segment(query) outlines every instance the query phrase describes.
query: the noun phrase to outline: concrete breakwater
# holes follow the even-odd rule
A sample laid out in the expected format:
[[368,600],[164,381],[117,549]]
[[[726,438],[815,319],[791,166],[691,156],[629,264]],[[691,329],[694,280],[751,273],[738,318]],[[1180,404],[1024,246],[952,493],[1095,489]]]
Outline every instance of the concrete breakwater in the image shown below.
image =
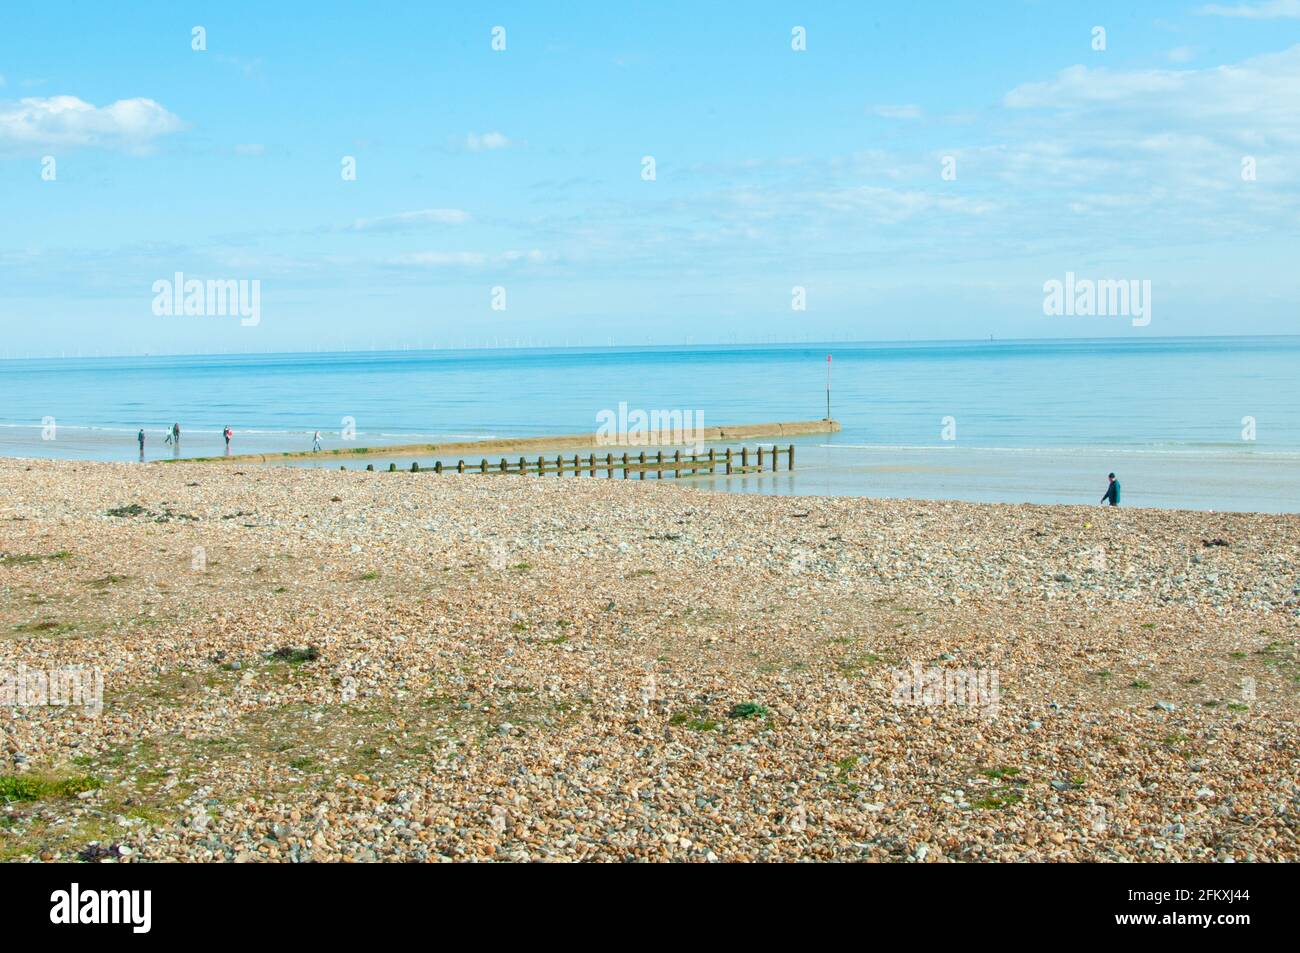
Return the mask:
[[[318,451],[234,455],[215,457],[185,458],[192,462],[276,463],[313,458],[418,455],[448,456],[463,453],[522,453],[568,449],[589,449],[633,446],[627,442],[610,441],[593,434],[551,435],[429,444],[390,445],[323,449]],[[835,420],[823,420],[726,425],[703,428],[700,442],[783,437],[836,432],[841,428]],[[653,431],[638,436],[635,447],[660,447],[681,444],[671,433]]]

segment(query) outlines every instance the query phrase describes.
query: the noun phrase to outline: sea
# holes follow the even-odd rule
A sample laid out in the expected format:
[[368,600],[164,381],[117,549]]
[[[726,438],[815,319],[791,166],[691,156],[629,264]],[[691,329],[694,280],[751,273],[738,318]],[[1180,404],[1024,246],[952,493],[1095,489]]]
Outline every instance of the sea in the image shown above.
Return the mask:
[[[622,411],[677,412],[706,426],[819,419],[829,415],[842,426],[838,432],[778,440],[796,443],[796,468],[772,473],[682,480],[688,488],[722,492],[942,499],[1017,503],[1098,504],[1112,470],[1122,482],[1121,506],[1300,513],[1300,336],[1115,339],[447,350],[18,359],[0,360],[0,456],[139,461],[136,432],[146,430],[145,460],[224,454],[222,429],[232,427],[234,454],[309,449],[318,430],[326,447],[371,446],[592,432]],[[173,422],[183,429],[179,448],[163,441]],[[332,457],[303,460],[299,465],[340,466]],[[409,454],[391,458],[405,468],[412,460]],[[757,447],[768,439],[729,443]]]

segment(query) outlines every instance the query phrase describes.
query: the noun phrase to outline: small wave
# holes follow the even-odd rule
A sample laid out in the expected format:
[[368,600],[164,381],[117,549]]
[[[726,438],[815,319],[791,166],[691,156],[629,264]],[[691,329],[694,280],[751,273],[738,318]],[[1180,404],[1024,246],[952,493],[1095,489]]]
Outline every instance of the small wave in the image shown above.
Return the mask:
[[920,445],[823,444],[816,444],[818,448],[900,452],[956,452],[960,451],[1017,454],[1129,454],[1187,456],[1264,456],[1286,458],[1300,458],[1300,450],[1265,450],[1254,448],[1227,449],[1219,445],[1208,447],[1181,449],[1165,449],[1166,445],[1134,447],[1078,446],[1046,447],[997,447],[949,444],[944,446]]

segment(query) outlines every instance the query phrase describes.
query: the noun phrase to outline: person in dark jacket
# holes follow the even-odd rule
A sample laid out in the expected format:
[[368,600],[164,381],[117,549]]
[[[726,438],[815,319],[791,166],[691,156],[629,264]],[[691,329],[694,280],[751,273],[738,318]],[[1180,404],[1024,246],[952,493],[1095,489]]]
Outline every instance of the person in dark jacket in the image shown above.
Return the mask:
[[1120,492],[1121,488],[1115,474],[1112,472],[1108,474],[1109,485],[1100,502],[1107,503],[1112,506],[1118,506],[1120,501]]

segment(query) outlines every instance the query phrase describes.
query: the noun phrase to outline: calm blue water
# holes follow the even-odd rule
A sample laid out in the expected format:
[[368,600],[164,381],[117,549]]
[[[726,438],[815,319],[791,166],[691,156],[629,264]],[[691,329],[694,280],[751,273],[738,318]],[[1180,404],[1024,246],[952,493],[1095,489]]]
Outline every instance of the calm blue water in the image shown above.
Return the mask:
[[[706,424],[821,418],[825,413],[826,354],[833,350],[832,415],[844,425],[838,442],[891,446],[942,445],[942,417],[953,416],[959,446],[1051,449],[1056,447],[1300,449],[1300,337],[1271,338],[1157,339],[1141,342],[1092,341],[630,349],[461,351],[35,360],[0,361],[0,424],[34,429],[49,415],[61,426],[88,426],[133,434],[141,426],[160,429],[178,420],[187,432],[218,431],[227,424],[239,431],[338,431],[343,416],[354,417],[361,435],[525,435],[593,431],[597,412],[625,400],[631,408],[702,410]],[[1243,416],[1255,417],[1258,437],[1252,444],[1240,439]]]
[[[592,432],[600,410],[618,408],[702,410],[705,425],[821,418],[826,413],[826,354],[833,352],[832,414],[844,427],[839,434],[800,441],[824,453],[803,456],[800,470],[892,469],[880,453],[897,449],[1100,453],[1099,466],[1133,453],[1284,462],[1300,451],[1300,337],[847,345],[393,352],[0,361],[0,454],[134,460],[136,429],[147,428],[149,457],[172,454],[160,441],[164,428],[179,420],[185,433],[185,455],[219,452],[219,432],[227,423],[236,430],[235,451],[309,448],[311,432],[319,428],[336,447],[343,417],[355,417],[358,445],[454,438]],[[943,459],[954,481],[927,492],[966,498],[1002,498],[997,488],[964,486],[955,455]],[[1300,489],[1279,488],[1271,476],[1269,495],[1235,500],[1245,508],[1300,509]],[[805,475],[802,489],[869,493],[865,480],[831,480],[810,489]],[[1062,493],[1009,492],[1012,499],[1072,499],[1073,479]],[[40,425],[44,417],[56,418],[57,439],[42,441]],[[1255,440],[1242,440],[1244,417],[1255,418]],[[769,492],[797,492],[788,481],[757,487]],[[953,418],[956,440],[943,440],[945,417]],[[1206,505],[1206,500],[1177,497],[1178,505]],[[1084,485],[1096,483],[1091,457]]]

